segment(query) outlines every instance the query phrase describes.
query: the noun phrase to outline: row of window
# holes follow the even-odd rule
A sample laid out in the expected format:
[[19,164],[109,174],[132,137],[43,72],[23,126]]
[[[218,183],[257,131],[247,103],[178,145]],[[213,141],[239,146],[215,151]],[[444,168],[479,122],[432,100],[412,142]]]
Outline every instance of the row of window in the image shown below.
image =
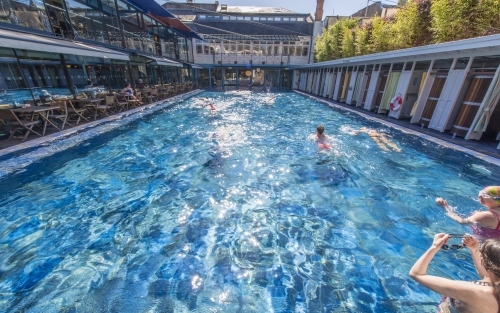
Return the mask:
[[223,20],[243,20],[252,21],[250,20],[257,21],[272,21],[295,22],[300,22],[309,21],[303,17],[275,17],[253,16],[234,16],[222,15],[224,16],[216,15],[198,15],[198,19],[202,19]]
[[296,46],[294,41],[292,45],[283,43],[281,46],[279,41],[272,41],[268,42],[264,41],[259,42],[255,40],[251,45],[249,40],[244,42],[233,43],[224,42],[224,44],[216,43],[196,44],[196,53],[199,55],[230,54],[249,55],[251,54],[256,55],[283,55],[308,57],[309,46],[299,41]]

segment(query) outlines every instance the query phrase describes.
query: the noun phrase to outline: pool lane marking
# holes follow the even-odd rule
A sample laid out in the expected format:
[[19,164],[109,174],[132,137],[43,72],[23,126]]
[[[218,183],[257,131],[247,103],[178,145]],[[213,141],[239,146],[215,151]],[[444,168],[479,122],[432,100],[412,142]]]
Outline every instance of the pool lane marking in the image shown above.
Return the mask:
[[18,152],[26,149],[39,148],[0,162],[0,178],[26,167],[39,160],[72,147],[84,141],[127,124],[142,117],[144,114],[149,114],[177,103],[177,101],[182,101],[205,91],[198,89],[191,92],[171,98],[165,101],[159,101],[131,110],[120,113],[95,121],[66,130],[42,137],[4,149],[0,150],[0,156]]
[[430,135],[425,134],[385,120],[358,111],[329,101],[324,99],[319,98],[303,92],[301,91],[295,90],[293,91],[297,93],[328,105],[335,108],[346,110],[350,112],[355,113],[369,120],[372,120],[406,133],[407,133],[426,139],[430,141],[448,148],[460,151],[492,164],[500,166],[500,159],[487,155],[459,145],[438,138]]

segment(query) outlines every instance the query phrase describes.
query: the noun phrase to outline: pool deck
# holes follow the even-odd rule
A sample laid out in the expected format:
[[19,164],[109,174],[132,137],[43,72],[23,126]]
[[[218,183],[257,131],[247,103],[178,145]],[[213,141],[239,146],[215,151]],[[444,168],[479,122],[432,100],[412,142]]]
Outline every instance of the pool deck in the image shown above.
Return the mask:
[[412,124],[406,119],[397,119],[391,118],[385,115],[365,110],[364,109],[329,99],[323,98],[300,91],[294,90],[297,93],[327,104],[331,106],[358,114],[368,119],[380,122],[384,124],[398,129],[404,132],[410,133],[434,142],[441,145],[472,155],[490,163],[500,166],[500,151],[497,147],[499,142],[493,140],[483,139],[476,141],[466,140],[462,138],[458,137],[453,138],[452,134],[446,133],[442,133],[436,130],[425,128],[416,124]]

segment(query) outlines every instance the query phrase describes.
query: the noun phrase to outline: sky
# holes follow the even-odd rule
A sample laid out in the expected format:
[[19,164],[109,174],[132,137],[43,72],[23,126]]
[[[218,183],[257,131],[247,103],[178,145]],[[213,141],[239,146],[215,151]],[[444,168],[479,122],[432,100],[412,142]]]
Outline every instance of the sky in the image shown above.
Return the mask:
[[[316,0],[310,0],[294,1],[286,0],[218,0],[220,4],[226,4],[230,6],[238,5],[245,6],[257,6],[280,7],[294,11],[298,13],[312,13],[314,15],[316,8]],[[323,18],[326,16],[336,15],[343,16],[348,16],[365,7],[367,3],[367,0],[325,0]],[[194,0],[194,2],[207,3],[215,2],[215,0]],[[382,0],[382,3],[389,4],[395,4],[396,0]],[[166,1],[158,0],[156,2],[163,3]],[[183,2],[185,1],[176,0],[176,2]]]

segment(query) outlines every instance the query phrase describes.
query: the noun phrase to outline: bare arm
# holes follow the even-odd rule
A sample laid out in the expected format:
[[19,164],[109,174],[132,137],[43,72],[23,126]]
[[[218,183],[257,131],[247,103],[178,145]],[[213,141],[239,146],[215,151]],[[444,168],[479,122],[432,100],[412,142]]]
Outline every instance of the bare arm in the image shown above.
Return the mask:
[[465,218],[465,219],[460,216],[455,212],[453,208],[448,205],[447,201],[440,197],[435,200],[437,204],[441,206],[445,210],[447,215],[454,220],[463,225],[480,226],[482,225],[476,221],[473,217]]
[[432,290],[445,296],[453,298],[468,304],[473,304],[476,300],[475,293],[473,292],[474,285],[469,282],[460,281],[456,281],[437,276],[427,275],[427,269],[430,262],[438,251],[442,248],[440,247],[447,242],[448,235],[444,234],[435,235],[433,244],[417,261],[410,270],[410,276],[416,281],[422,285]]
[[487,276],[488,276],[487,272],[483,265],[481,261],[481,255],[479,249],[479,242],[473,237],[469,235],[465,235],[462,240],[462,244],[468,248],[470,250],[471,256],[475,265],[476,271],[480,278],[483,279]]

